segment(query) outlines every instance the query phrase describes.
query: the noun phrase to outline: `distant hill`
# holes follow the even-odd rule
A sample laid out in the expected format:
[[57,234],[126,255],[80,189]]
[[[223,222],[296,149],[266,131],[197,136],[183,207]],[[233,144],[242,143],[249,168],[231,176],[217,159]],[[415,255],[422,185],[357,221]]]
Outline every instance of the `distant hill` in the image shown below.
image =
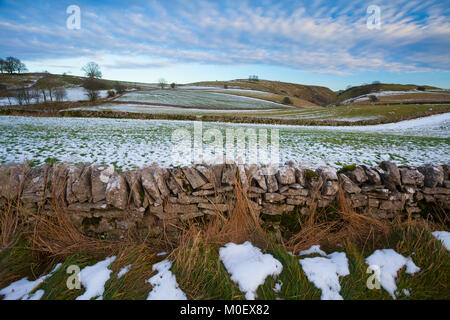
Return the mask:
[[317,105],[325,106],[335,101],[337,94],[327,87],[303,85],[283,82],[264,80],[252,81],[245,79],[236,79],[238,80],[224,81],[210,81],[193,83],[189,85],[204,86],[218,86],[222,87],[226,85],[230,88],[235,88],[255,90],[267,92],[279,95],[282,97],[288,97],[294,102],[296,99],[305,100]]
[[[63,87],[68,87],[81,86],[86,79],[86,77],[69,75],[62,75],[46,73],[34,73],[12,74],[7,74],[3,73],[5,74],[0,74],[0,84],[5,85],[8,90],[14,89],[22,87],[29,87],[31,88],[39,85],[44,78],[50,78]],[[116,82],[119,82],[128,87],[144,87],[148,86],[148,84],[111,80],[102,79],[98,80],[102,83],[102,89],[106,90],[113,89]]]
[[379,83],[381,84],[372,84],[352,87],[337,94],[336,102],[339,103],[346,100],[351,99],[358,97],[362,95],[366,95],[371,93],[383,91],[405,91],[414,90],[420,87],[424,88],[426,90],[439,90],[440,88],[429,86],[421,86],[410,84],[406,85],[396,84],[385,84]]

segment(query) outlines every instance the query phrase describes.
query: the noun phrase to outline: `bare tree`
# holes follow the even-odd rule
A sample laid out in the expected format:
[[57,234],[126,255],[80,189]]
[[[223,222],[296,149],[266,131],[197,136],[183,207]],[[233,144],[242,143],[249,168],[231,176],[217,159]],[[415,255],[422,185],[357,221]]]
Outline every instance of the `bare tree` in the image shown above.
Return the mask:
[[114,87],[114,88],[118,94],[120,94],[124,92],[125,92],[126,88],[125,85],[124,85],[119,82],[115,82]]
[[6,63],[4,59],[0,58],[0,72],[3,73],[7,70],[5,70],[5,65]]
[[166,87],[167,83],[167,82],[164,78],[160,78],[158,81],[159,85],[161,88],[162,89],[164,89]]
[[97,79],[102,78],[102,74],[100,70],[100,68],[98,64],[94,62],[90,62],[86,64],[82,69],[85,73],[86,77],[93,79]]
[[59,83],[50,75],[40,78],[36,86],[41,92],[45,103],[46,103],[48,98],[51,102],[53,102],[53,98],[55,94],[55,90],[59,85]]
[[9,105],[11,105],[11,99],[10,92],[8,92],[7,87],[7,85],[3,84],[0,83],[0,95],[7,98],[8,100]]
[[21,62],[17,65],[17,69],[16,69],[18,73],[23,73],[27,71],[28,71],[28,70],[25,64]]
[[99,91],[103,88],[103,84],[97,79],[96,79],[91,78],[84,81],[83,86],[84,87],[86,91],[86,95],[87,95],[90,101],[96,101],[99,97]]
[[21,105],[26,104],[30,104],[31,96],[31,95],[28,89],[23,87],[22,88],[15,90],[13,94],[14,94],[14,97],[17,102],[17,104]]
[[32,89],[30,95],[31,93],[31,98],[34,99],[35,103],[38,104],[40,103],[41,95],[40,90],[38,89]]
[[60,102],[67,98],[67,92],[65,88],[63,87],[56,87],[54,93],[55,91],[55,100],[58,102]]

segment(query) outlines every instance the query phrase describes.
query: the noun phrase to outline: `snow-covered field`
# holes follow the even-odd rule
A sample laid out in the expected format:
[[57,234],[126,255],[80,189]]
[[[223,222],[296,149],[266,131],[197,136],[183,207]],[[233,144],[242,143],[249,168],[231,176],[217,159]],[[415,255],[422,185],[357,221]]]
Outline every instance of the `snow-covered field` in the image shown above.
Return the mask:
[[447,92],[445,91],[426,91],[414,90],[411,90],[407,91],[389,91],[373,92],[369,94],[362,95],[357,97],[348,99],[342,102],[341,104],[345,105],[351,103],[357,102],[368,101],[370,100],[370,96],[382,97],[391,96],[397,96],[413,94],[447,94]]
[[[238,113],[249,114],[255,111],[254,110],[248,109],[212,109],[206,108],[202,109],[196,108],[191,108],[164,106],[146,105],[129,103],[113,104],[108,104],[97,106],[85,107],[66,109],[63,111],[73,111],[77,110],[90,111],[103,111],[124,112],[148,114],[180,115],[197,115],[195,116],[207,115],[234,114]],[[258,114],[272,111],[277,109],[271,109],[265,110],[258,110]]]
[[151,103],[197,107],[202,107],[216,109],[262,109],[285,108],[289,108],[288,106],[260,99],[215,92],[206,92],[198,90],[156,90],[152,91],[143,91],[131,93],[128,93],[117,99],[118,101],[143,102],[147,102]]
[[[425,163],[450,163],[450,113],[397,123],[372,126],[330,127],[265,125],[152,120],[80,118],[44,118],[0,116],[0,162],[4,163],[34,160],[42,163],[48,158],[55,158],[61,161],[74,162],[86,161],[112,164],[121,169],[126,169],[144,166],[156,162],[163,166],[170,166],[174,164],[190,164],[193,158],[187,158],[185,163],[175,163],[181,158],[172,156],[175,148],[186,150],[193,146],[194,123],[201,127],[204,138],[204,151],[212,148],[211,137],[207,138],[207,132],[220,133],[225,138],[227,129],[243,129],[252,136],[262,134],[266,129],[270,140],[271,134],[279,134],[279,163],[291,160],[313,167],[327,164],[338,168],[343,165],[353,163],[373,165],[387,159],[402,165],[419,165]],[[185,129],[189,139],[183,144],[171,137],[179,129]]]

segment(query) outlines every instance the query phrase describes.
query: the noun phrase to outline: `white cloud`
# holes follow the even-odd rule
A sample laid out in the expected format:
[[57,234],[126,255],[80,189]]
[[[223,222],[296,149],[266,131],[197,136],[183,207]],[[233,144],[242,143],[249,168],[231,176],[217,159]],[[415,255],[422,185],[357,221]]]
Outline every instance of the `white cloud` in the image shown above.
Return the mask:
[[326,1],[311,1],[309,6],[300,6],[296,8],[287,8],[279,3],[267,7],[243,2],[226,5],[204,1],[180,2],[167,7],[161,2],[153,0],[148,2],[149,8],[131,7],[125,10],[109,10],[105,12],[98,12],[96,7],[87,8],[81,32],[70,32],[62,27],[40,26],[33,20],[27,24],[16,24],[0,18],[0,30],[24,34],[29,40],[20,44],[8,38],[2,40],[9,48],[20,47],[25,54],[48,55],[65,55],[69,56],[115,54],[123,58],[107,65],[111,68],[122,68],[157,67],[159,63],[147,62],[134,62],[126,56],[155,56],[162,59],[164,65],[186,62],[195,62],[217,64],[244,64],[248,63],[276,65],[323,73],[342,74],[359,71],[384,70],[403,72],[450,70],[450,62],[446,55],[450,46],[450,23],[446,9],[438,2],[420,1],[373,1],[382,8],[382,26],[380,30],[367,30],[366,25],[366,8],[368,4],[364,1],[340,2],[335,6]]

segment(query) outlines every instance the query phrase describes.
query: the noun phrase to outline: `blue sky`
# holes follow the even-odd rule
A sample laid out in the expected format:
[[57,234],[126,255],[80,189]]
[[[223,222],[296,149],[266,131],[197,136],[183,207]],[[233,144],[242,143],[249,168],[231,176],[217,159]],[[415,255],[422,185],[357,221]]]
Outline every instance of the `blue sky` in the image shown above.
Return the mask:
[[[343,89],[348,86],[379,81],[390,83],[409,83],[433,85],[450,89],[450,1],[393,0],[351,1],[330,1],[320,0],[298,1],[263,0],[255,1],[156,0],[148,1],[27,1],[0,1],[0,56],[16,56],[25,62],[30,71],[44,71],[82,75],[81,66],[90,61],[95,61],[101,66],[104,78],[133,81],[154,82],[163,77],[170,82],[184,83],[205,80],[227,80],[247,77],[253,74],[265,79],[327,86],[334,90]],[[70,5],[78,5],[81,11],[81,30],[69,30],[66,26],[67,15],[66,8]],[[367,8],[371,5],[380,6],[381,24],[379,29],[367,29]]]

